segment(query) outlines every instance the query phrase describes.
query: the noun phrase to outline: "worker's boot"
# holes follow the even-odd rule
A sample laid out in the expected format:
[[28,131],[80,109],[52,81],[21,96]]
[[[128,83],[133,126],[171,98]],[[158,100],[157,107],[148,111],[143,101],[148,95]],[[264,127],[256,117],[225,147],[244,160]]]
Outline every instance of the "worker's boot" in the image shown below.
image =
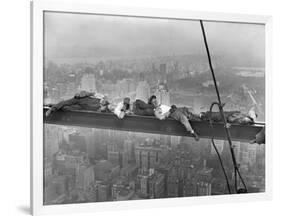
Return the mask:
[[197,141],[199,141],[200,138],[199,138],[198,134],[194,131],[193,131],[190,133],[192,137],[195,137],[193,138]]

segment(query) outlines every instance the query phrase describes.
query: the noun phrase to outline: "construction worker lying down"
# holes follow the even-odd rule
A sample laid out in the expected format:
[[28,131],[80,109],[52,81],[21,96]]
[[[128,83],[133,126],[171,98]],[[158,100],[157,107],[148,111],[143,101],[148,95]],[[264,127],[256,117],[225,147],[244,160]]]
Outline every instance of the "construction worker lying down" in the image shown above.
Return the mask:
[[71,99],[62,101],[56,104],[51,106],[49,110],[46,112],[46,116],[48,116],[54,112],[60,110],[68,111],[69,110],[87,110],[96,111],[107,112],[111,112],[108,106],[109,106],[109,102],[107,101],[103,95],[99,95],[95,93],[84,91],[82,91],[78,93],[72,98]]
[[[240,111],[224,111],[224,114],[227,121],[227,123],[235,123],[243,125],[249,125],[254,124],[255,121],[257,117],[257,115],[254,110],[255,109],[251,109],[248,114],[241,113]],[[221,116],[220,112],[211,112],[207,111],[209,112],[204,112],[200,113],[200,116],[201,120],[207,120],[205,121],[211,120],[214,122],[222,122],[223,120]]]
[[147,103],[142,100],[138,99],[133,103],[133,113],[137,115],[148,116],[154,116],[154,109],[156,108],[157,104],[157,100],[155,95],[152,95],[148,100],[148,102]]
[[[192,113],[190,109],[186,107],[177,107],[176,105],[172,105],[171,107],[164,105],[159,105],[155,110],[155,115],[158,119],[163,120],[169,117],[174,119],[178,121],[183,124],[186,129],[195,139],[195,140],[199,140],[198,134],[194,131],[189,121],[191,120],[198,121],[207,121],[211,120],[215,122],[222,122],[222,118],[220,114],[220,112],[203,112],[198,115],[193,113]],[[224,112],[228,125],[229,127],[231,123],[235,123],[245,125],[253,124],[254,123],[257,116],[253,109],[251,109],[248,114],[244,114],[239,111],[230,111]]]
[[198,135],[193,129],[189,121],[190,120],[199,120],[200,122],[200,117],[195,115],[191,112],[189,110],[187,107],[181,107],[179,108],[174,105],[170,106],[172,107],[165,105],[159,105],[155,110],[155,115],[158,119],[163,120],[169,117],[170,117],[178,121],[183,124],[189,134],[190,132],[191,136],[193,136],[196,141],[199,141],[199,137]]
[[125,115],[131,114],[131,110],[130,99],[129,97],[125,97],[122,102],[118,103],[114,110],[114,114],[120,119],[122,119],[126,116]]

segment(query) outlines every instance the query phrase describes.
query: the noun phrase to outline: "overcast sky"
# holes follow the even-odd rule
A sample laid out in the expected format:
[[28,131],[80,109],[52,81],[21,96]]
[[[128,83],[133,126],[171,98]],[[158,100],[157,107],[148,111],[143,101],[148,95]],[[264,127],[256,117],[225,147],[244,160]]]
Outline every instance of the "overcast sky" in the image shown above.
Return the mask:
[[[106,59],[120,57],[163,56],[168,55],[195,54],[205,54],[205,50],[199,21],[158,19],[95,15],[45,12],[45,54],[47,59],[76,58],[89,58]],[[250,61],[258,62],[264,66],[265,50],[265,32],[264,25],[212,22],[204,22],[207,38],[212,55],[229,55],[230,57],[243,56]]]

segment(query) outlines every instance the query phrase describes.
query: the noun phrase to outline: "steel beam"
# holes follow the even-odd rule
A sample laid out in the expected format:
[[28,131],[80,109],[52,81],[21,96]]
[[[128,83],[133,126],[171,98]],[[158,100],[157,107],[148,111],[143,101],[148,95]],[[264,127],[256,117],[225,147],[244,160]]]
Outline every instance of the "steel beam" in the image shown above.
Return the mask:
[[[111,113],[104,113],[89,111],[58,111],[47,117],[45,116],[46,108],[43,109],[44,123],[48,124],[52,124],[84,127],[106,129],[137,132],[145,133],[160,134],[178,136],[191,136],[186,131],[182,124],[172,119],[160,120],[151,116],[139,116],[135,115],[125,116],[125,118],[121,120]],[[226,136],[223,123],[213,123],[213,130],[208,122],[204,121],[191,121],[191,125],[198,134],[200,138],[211,138],[213,135],[215,139],[225,140]],[[232,125],[230,128],[231,138],[234,140],[247,142],[255,138],[255,136],[263,127],[263,125]]]

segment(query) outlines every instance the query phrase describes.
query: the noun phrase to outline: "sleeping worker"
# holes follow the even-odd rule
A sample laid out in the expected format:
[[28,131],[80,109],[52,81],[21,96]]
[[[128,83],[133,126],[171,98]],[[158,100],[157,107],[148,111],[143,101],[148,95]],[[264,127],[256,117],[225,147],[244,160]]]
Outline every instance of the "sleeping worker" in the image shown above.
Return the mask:
[[105,97],[105,96],[90,92],[84,91],[80,91],[82,92],[77,93],[73,98],[66,100],[60,102],[56,104],[51,106],[49,110],[46,112],[46,116],[48,116],[54,112],[60,110],[66,111],[73,110],[87,110],[105,112],[111,112],[109,108],[109,103]]
[[152,95],[148,100],[148,102],[147,103],[140,99],[136,99],[136,100],[133,104],[133,113],[137,115],[146,116],[154,116],[154,110],[157,106],[157,99],[155,95]]
[[186,129],[189,134],[197,141],[199,141],[199,137],[197,133],[195,132],[190,123],[189,120],[200,120],[199,116],[194,115],[187,107],[181,107],[179,108],[175,106],[177,105],[172,105],[171,107],[166,105],[159,105],[155,110],[155,115],[158,119],[163,120],[169,117],[170,117],[175,120],[180,122]]
[[[255,123],[257,116],[257,115],[254,108],[251,108],[248,113],[248,114],[243,113],[240,111],[224,111],[224,114],[227,121],[227,123],[231,123],[245,125],[250,125]],[[208,112],[204,112],[200,113],[200,118],[207,121],[211,119],[212,121],[217,122],[222,122],[223,120],[221,115],[220,112],[214,112],[206,111]]]
[[125,97],[122,102],[118,103],[114,110],[114,114],[120,119],[122,119],[126,116],[125,115],[132,113],[131,112],[130,98],[129,97]]

